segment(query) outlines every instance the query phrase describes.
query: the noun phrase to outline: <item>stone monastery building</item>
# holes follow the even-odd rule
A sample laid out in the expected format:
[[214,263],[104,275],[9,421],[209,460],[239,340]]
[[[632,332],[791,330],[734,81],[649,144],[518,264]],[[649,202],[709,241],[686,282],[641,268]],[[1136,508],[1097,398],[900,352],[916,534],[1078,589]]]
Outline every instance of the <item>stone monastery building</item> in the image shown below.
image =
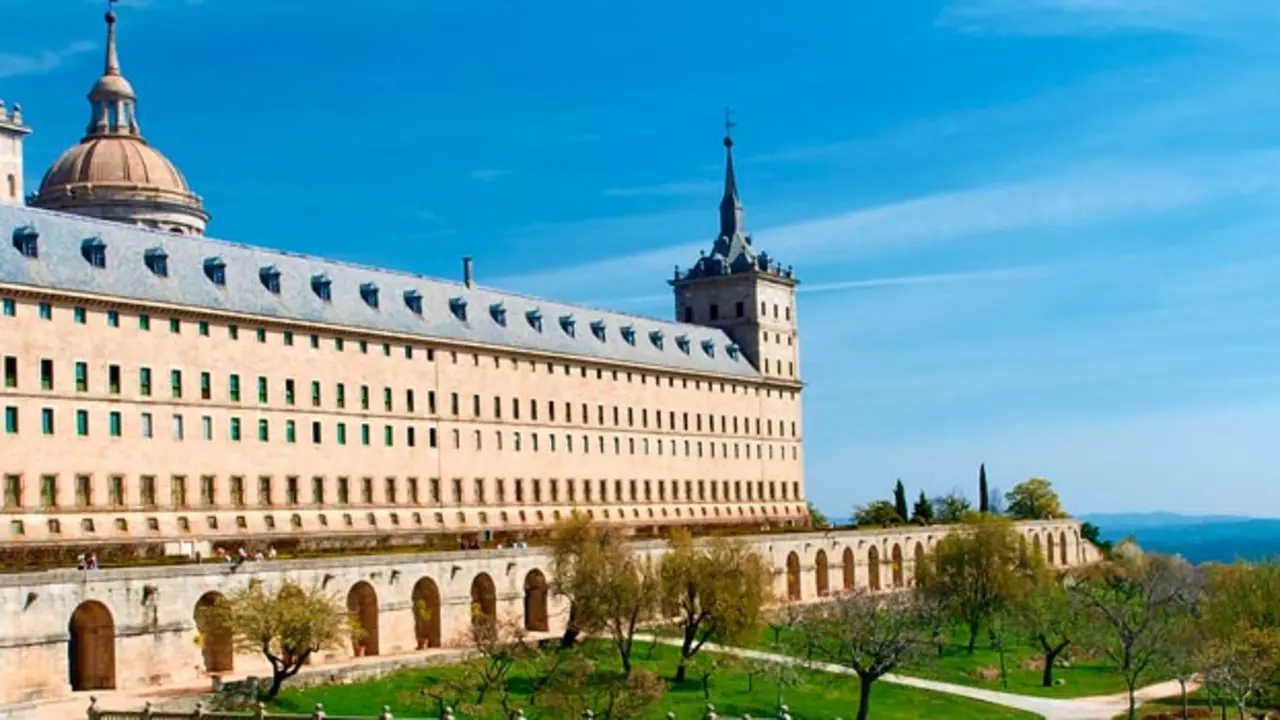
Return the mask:
[[91,112],[85,137],[54,161],[36,191],[24,196],[22,140],[29,131],[17,106],[0,110],[0,384],[3,502],[0,547],[91,549],[206,547],[210,544],[328,544],[420,541],[425,537],[481,534],[504,538],[534,533],[574,510],[645,532],[664,525],[761,527],[802,521],[805,509],[795,276],[754,247],[744,225],[729,136],[718,233],[709,252],[672,278],[676,320],[654,320],[477,287],[466,259],[461,283],[209,239],[210,214],[175,165],[145,141],[135,92],[120,70],[115,13],[108,13],[105,68],[88,95]]

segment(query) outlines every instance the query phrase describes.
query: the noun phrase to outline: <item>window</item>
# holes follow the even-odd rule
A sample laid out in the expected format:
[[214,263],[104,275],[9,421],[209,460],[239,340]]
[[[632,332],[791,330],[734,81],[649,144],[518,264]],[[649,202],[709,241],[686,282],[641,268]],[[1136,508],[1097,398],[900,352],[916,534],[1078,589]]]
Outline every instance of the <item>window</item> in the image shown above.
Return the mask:
[[336,437],[338,445],[345,445],[347,441],[346,424],[343,422],[337,422]]
[[228,384],[229,400],[232,402],[239,402],[241,398],[240,381],[240,376],[237,374],[231,374],[229,377],[229,386]]
[[312,504],[317,505],[323,505],[325,501],[325,485],[323,477],[312,477],[311,500]]
[[119,311],[109,310],[106,315],[108,327],[115,328],[119,328]]
[[108,504],[112,507],[120,507],[124,505],[124,480],[122,476],[116,475],[108,477]]
[[370,427],[367,423],[361,424],[361,444],[367,447],[370,443]]
[[369,410],[369,390],[367,385],[362,385],[360,389],[360,394],[361,410]]
[[215,505],[216,495],[215,477],[211,476],[201,476],[201,501],[204,506],[211,506]]
[[209,372],[201,372],[200,379],[200,391],[202,400],[210,400],[212,395],[211,390],[211,376]]
[[85,308],[77,306],[78,307],[73,308],[73,319],[76,324],[86,324],[86,312]]
[[349,479],[346,477],[338,477],[337,494],[338,504],[349,504]]
[[3,301],[3,315],[7,317],[14,317],[16,314],[16,303],[14,299],[10,298],[5,298]]
[[17,509],[22,507],[22,479],[20,475],[5,475],[5,486],[4,509]]
[[229,339],[234,340],[238,340],[238,326],[231,324],[227,326]]
[[15,406],[6,406],[4,411],[5,425],[5,432],[8,434],[15,434],[19,432],[18,413],[18,408]]
[[230,418],[229,429],[230,440],[234,442],[239,442],[241,439],[241,420],[237,417]]
[[152,384],[151,381],[151,369],[143,366],[139,371],[139,392],[142,397],[150,397]]
[[268,476],[260,476],[258,486],[258,504],[264,506],[270,506],[272,503],[272,479]]
[[182,476],[172,476],[170,489],[171,491],[171,505],[175,508],[186,508],[188,504],[186,478]]
[[173,399],[182,399],[182,371],[174,368],[171,372],[171,391]]
[[244,478],[236,475],[231,478],[230,496],[232,504],[237,507],[243,507],[245,503],[244,484]]
[[198,335],[208,337],[210,332],[208,321],[200,320],[202,321],[198,321]]
[[88,376],[87,363],[83,362],[75,362],[75,383],[77,392],[88,392]]
[[169,329],[171,334],[181,334],[181,323],[180,319],[176,318],[169,318]]
[[265,328],[257,328],[255,332],[255,336],[258,343],[264,344],[266,343],[267,335]]
[[140,418],[140,429],[141,437],[145,439],[149,439],[153,437],[153,421],[151,413],[147,412],[142,412]]
[[267,404],[269,399],[268,382],[266,377],[260,376],[257,379],[257,386],[258,402],[261,404]]
[[296,442],[296,430],[295,421],[291,420],[287,420],[285,429],[286,443],[292,444]]
[[286,478],[286,501],[288,505],[298,505],[298,478],[295,476],[290,476]]
[[384,408],[386,412],[392,412],[393,406],[392,389],[389,387],[384,387],[383,399],[384,401]]
[[202,439],[208,441],[213,440],[213,426],[212,417],[208,415],[201,416],[201,429]]
[[47,436],[50,436],[54,434],[54,410],[51,408],[44,408],[41,410],[42,424],[42,433]]
[[321,422],[317,421],[313,421],[311,430],[312,440],[313,444],[320,444],[322,440]]
[[45,475],[41,477],[41,506],[44,508],[56,508],[58,496],[57,477],[53,475]]
[[415,412],[415,395],[413,389],[407,389],[405,395],[406,412],[411,413]]
[[269,421],[264,418],[258,420],[258,440],[265,443],[269,441]]
[[54,368],[52,359],[41,359],[40,364],[41,386],[43,390],[50,391],[54,389]]
[[52,320],[51,304],[46,302],[42,302],[38,304],[38,314],[41,320]]
[[89,435],[89,422],[88,411],[84,410],[76,410],[76,425],[77,435],[81,437],[85,437]]
[[335,401],[338,408],[341,409],[345,408],[345,383],[337,383],[336,388],[336,394]]
[[18,385],[18,362],[16,357],[12,356],[4,356],[4,384],[6,388],[16,388]]
[[148,315],[144,314],[140,314],[138,317],[139,331],[150,331],[150,319]]
[[319,381],[313,381],[311,383],[311,403],[313,407],[320,407],[321,403],[321,389]]
[[290,378],[285,380],[285,388],[284,392],[285,398],[285,404],[291,406],[295,404],[295,385],[294,380]]
[[393,427],[390,425],[384,425],[384,445],[388,447],[393,446]]

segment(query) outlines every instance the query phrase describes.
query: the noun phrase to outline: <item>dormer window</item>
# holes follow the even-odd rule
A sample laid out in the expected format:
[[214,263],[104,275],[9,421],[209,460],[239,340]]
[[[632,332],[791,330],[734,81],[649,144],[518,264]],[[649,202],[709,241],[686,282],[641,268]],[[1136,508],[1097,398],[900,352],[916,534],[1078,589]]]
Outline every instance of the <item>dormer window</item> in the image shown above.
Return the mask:
[[261,267],[259,273],[261,284],[270,292],[278,295],[281,291],[281,281],[280,283],[281,274],[275,265]]
[[149,270],[155,275],[159,277],[168,277],[168,265],[167,267],[168,256],[162,247],[155,247],[144,250],[144,263]]
[[573,315],[564,315],[559,318],[560,324],[565,333],[571,337],[575,337],[576,322],[572,316]]
[[218,257],[211,257],[204,260],[204,272],[211,282],[220,287],[225,287],[226,283],[225,269],[226,267],[225,263]]
[[89,264],[96,268],[106,268],[106,246],[102,238],[98,236],[85,239],[82,243],[81,250],[82,255]]
[[376,284],[371,282],[360,284],[360,296],[369,307],[377,310],[379,306],[378,288]]
[[713,340],[709,339],[704,339],[701,344],[703,350],[707,355],[709,357],[714,357],[714,352],[715,344]]
[[591,329],[596,338],[602,342],[606,341],[606,324],[601,320],[596,320],[591,323]]
[[726,352],[729,357],[735,361],[739,359],[740,355],[740,347],[735,343],[731,343],[726,346]]
[[38,242],[39,234],[33,226],[27,225],[15,229],[12,236],[12,242],[14,247],[25,257],[33,259],[38,258]]
[[620,328],[620,332],[625,342],[634,346],[636,342],[635,330],[633,326],[629,325],[625,325]]
[[465,322],[467,319],[467,303],[465,299],[460,297],[454,297],[449,300],[450,310],[458,319]]
[[678,347],[681,351],[687,354],[690,352],[690,340],[688,336],[683,334],[676,336],[675,340]]
[[505,306],[500,302],[490,304],[489,311],[491,316],[498,325],[505,327],[507,323],[507,316]]
[[660,330],[654,330],[649,333],[649,336],[651,342],[656,348],[660,350],[664,348],[664,333]]
[[331,287],[331,280],[324,274],[316,274],[311,277],[311,286],[313,291],[320,300],[327,302],[331,302],[332,298]]
[[423,312],[423,299],[421,293],[415,289],[409,289],[404,292],[404,302],[410,311],[421,316]]
[[527,311],[526,316],[528,322],[530,326],[539,332],[541,332],[543,328],[541,312],[537,308]]

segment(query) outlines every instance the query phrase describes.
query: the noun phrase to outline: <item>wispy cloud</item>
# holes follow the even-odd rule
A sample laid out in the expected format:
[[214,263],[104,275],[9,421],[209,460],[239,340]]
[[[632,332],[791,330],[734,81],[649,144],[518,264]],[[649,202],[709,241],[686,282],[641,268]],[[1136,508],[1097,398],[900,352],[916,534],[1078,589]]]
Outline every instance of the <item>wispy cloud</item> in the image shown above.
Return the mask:
[[1275,0],[1089,0],[958,0],[946,9],[939,19],[940,23],[966,32],[1053,35],[1095,34],[1122,31],[1153,31],[1236,39],[1269,39],[1280,27],[1280,3]]
[[481,168],[470,171],[470,178],[476,182],[490,183],[505,179],[513,175],[514,171],[509,169],[491,168]]
[[671,182],[648,186],[609,188],[602,191],[603,195],[611,197],[659,197],[663,198],[684,197],[712,196],[720,189],[721,185],[714,181],[686,181],[682,182]]
[[91,51],[97,47],[96,43],[89,41],[78,41],[58,50],[49,50],[32,55],[0,53],[0,78],[46,74],[56,69],[75,57]]

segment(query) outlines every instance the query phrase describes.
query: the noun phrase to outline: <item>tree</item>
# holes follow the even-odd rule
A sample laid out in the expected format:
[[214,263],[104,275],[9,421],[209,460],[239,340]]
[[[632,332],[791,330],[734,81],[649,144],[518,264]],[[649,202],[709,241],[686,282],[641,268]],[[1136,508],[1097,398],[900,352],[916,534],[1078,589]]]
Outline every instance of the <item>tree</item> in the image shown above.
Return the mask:
[[1086,644],[1107,657],[1122,675],[1128,692],[1130,720],[1136,717],[1136,690],[1143,675],[1170,653],[1176,640],[1176,634],[1172,632],[1179,620],[1193,608],[1196,582],[1190,565],[1178,558],[1144,554],[1137,546],[1118,548],[1112,559],[1084,568],[1069,587],[1081,602],[1091,632],[1086,635]]
[[972,506],[962,493],[954,489],[951,493],[934,498],[932,502],[935,520],[940,523],[951,524],[960,522],[972,512]]
[[875,500],[865,505],[853,507],[853,519],[856,527],[887,527],[901,524],[903,520],[899,515],[893,503],[883,500]]
[[908,504],[905,488],[900,478],[896,483],[894,490],[894,508],[897,515],[901,522],[905,522],[910,518],[910,514]]
[[922,490],[913,507],[911,521],[920,525],[929,525],[933,523],[934,518],[933,507]]
[[1053,687],[1053,671],[1057,660],[1073,642],[1081,625],[1081,604],[1076,596],[1069,592],[1061,576],[1044,568],[1029,572],[1024,592],[1014,598],[1011,608],[1019,626],[1023,629],[1040,651],[1042,660],[1042,687]]
[[988,515],[971,515],[960,528],[938,541],[933,554],[933,562],[926,562],[916,568],[918,589],[956,620],[965,624],[969,630],[968,653],[975,652],[978,635],[983,626],[1018,595],[1023,585],[1027,567],[1034,559],[1024,558],[1020,552],[1017,532],[1009,519]]
[[339,648],[347,637],[360,637],[364,632],[349,616],[345,605],[318,586],[307,589],[292,581],[284,581],[278,588],[268,591],[261,582],[251,582],[249,586],[234,592],[215,603],[209,615],[211,621],[230,630],[235,648],[242,650],[262,653],[272,667],[272,681],[265,695],[266,700],[276,698],[284,681],[298,673],[315,653]]
[[822,513],[811,501],[807,503],[807,508],[811,527],[819,529],[825,529],[831,527],[831,523],[825,514]]
[[569,614],[561,644],[562,649],[573,647],[586,622],[600,628],[599,618],[581,618],[587,596],[593,593],[612,577],[616,566],[610,564],[625,551],[624,540],[615,528],[594,524],[589,517],[578,513],[574,513],[556,524],[550,535],[550,548],[552,559],[551,590],[569,602]]
[[632,658],[635,636],[638,627],[656,616],[661,598],[660,579],[651,559],[646,558],[642,560],[630,552],[618,553],[613,575],[596,588],[594,592],[583,596],[588,609],[584,614],[584,626],[591,629],[603,625],[618,652],[624,676],[632,672]]
[[1201,651],[1199,663],[1203,669],[1205,677],[1230,699],[1236,707],[1241,720],[1246,719],[1246,710],[1249,704],[1272,687],[1280,674],[1280,632],[1272,628],[1244,628],[1229,637],[1213,638]]
[[824,616],[807,621],[823,624],[822,636],[827,638],[822,651],[827,660],[853,670],[860,679],[860,695],[856,720],[868,720],[870,708],[871,692],[874,683],[900,665],[926,656],[931,643],[930,619],[933,609],[922,597],[914,593],[900,593],[873,595],[862,590],[842,596],[831,604]]
[[567,651],[565,659],[539,696],[539,705],[550,711],[549,717],[579,718],[591,711],[593,717],[603,720],[619,720],[640,717],[660,701],[665,691],[665,684],[652,672],[640,670],[625,676],[621,674],[602,675],[595,662],[576,651]]
[[1094,545],[1105,556],[1111,552],[1113,545],[1111,541],[1105,540],[1101,537],[1101,530],[1096,524],[1087,521],[1082,523],[1080,530],[1081,537]]
[[764,619],[764,609],[771,599],[770,587],[771,573],[763,558],[741,539],[716,537],[698,545],[687,532],[681,530],[673,533],[669,541],[669,549],[661,558],[659,572],[661,580],[663,607],[675,610],[682,639],[679,659],[674,678],[675,682],[684,682],[688,662],[709,641],[729,645],[748,641]]
[[1008,504],[1007,513],[1018,520],[1042,520],[1064,518],[1068,515],[1064,510],[1059,497],[1048,480],[1041,478],[1032,478],[1014,486],[1005,496]]
[[990,497],[985,467],[985,463],[980,464],[979,479],[979,488],[978,492],[979,498],[979,512],[984,513],[990,512]]

